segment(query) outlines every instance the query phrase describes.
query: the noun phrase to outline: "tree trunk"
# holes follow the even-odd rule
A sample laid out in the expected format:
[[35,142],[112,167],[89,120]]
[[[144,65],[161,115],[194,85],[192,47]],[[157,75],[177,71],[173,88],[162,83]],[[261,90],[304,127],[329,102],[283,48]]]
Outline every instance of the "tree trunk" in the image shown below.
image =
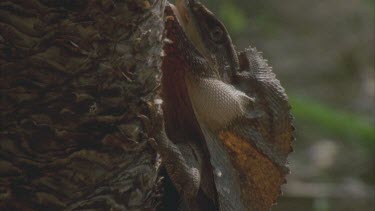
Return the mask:
[[160,70],[162,50],[164,0],[128,0],[124,1],[98,0],[14,0],[0,2],[0,62],[1,72],[0,87],[1,91],[0,172],[0,210],[72,210],[83,209],[106,210],[138,210],[153,209],[159,201],[160,178],[158,177],[159,165],[155,157],[155,153],[147,142],[148,137],[145,127],[138,116],[142,114],[148,116],[148,103],[155,99],[160,82]]

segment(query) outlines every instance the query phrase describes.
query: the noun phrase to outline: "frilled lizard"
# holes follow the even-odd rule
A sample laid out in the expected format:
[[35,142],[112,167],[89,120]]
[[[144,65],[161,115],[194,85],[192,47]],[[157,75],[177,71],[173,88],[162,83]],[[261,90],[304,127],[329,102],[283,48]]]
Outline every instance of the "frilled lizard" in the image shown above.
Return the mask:
[[285,176],[289,171],[286,165],[287,155],[292,151],[293,129],[291,121],[290,108],[285,92],[269,66],[256,49],[249,48],[242,52],[237,53],[226,28],[208,9],[196,0],[177,0],[176,5],[169,4],[166,8],[166,36],[165,55],[162,67],[162,109],[157,110],[157,115],[162,123],[155,131],[153,144],[159,153],[170,178],[182,198],[180,210],[269,210],[280,194],[280,187],[285,181]]

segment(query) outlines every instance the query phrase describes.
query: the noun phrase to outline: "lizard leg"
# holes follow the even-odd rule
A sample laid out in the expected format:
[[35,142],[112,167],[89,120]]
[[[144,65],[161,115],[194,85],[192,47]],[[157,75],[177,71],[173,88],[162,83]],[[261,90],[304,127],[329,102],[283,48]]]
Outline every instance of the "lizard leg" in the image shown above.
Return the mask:
[[195,198],[198,192],[200,185],[201,178],[198,165],[193,160],[192,162],[193,157],[191,157],[190,149],[185,146],[176,145],[168,138],[164,132],[164,134],[160,134],[155,137],[156,143],[155,147],[162,157],[162,161],[171,179],[177,190],[185,199],[189,201]]
[[197,195],[200,185],[201,178],[198,161],[194,159],[193,150],[195,150],[187,145],[177,145],[172,142],[168,137],[165,131],[164,121],[163,114],[160,107],[156,106],[152,109],[152,115],[154,119],[154,124],[152,135],[154,138],[150,139],[150,143],[161,156],[163,163],[166,169],[168,174],[177,190],[185,200],[190,201],[194,199]]

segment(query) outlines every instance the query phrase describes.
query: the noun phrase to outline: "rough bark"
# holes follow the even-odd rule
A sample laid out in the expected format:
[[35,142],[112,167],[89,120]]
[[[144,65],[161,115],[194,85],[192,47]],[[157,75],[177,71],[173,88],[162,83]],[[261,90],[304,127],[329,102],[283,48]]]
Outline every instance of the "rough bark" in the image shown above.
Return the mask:
[[160,187],[159,166],[155,158],[155,153],[148,144],[147,132],[138,115],[148,115],[148,103],[155,99],[160,81],[160,70],[162,46],[164,0],[128,0],[124,1],[98,0],[93,1],[55,0],[15,0],[0,2],[0,66],[1,70],[0,89],[1,93],[0,170],[0,210],[75,210],[79,209],[120,210],[152,209],[158,202],[158,192]]

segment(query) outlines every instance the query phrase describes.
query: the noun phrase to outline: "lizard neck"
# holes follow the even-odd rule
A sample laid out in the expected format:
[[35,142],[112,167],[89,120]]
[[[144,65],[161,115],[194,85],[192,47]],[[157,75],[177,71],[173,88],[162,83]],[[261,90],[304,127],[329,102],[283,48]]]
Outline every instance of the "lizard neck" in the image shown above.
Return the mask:
[[188,41],[183,31],[175,18],[171,7],[167,7],[165,11],[167,16],[166,29],[166,37],[170,40],[165,45],[163,49],[166,55],[163,60],[162,67],[162,89],[163,107],[167,133],[170,138],[176,141],[186,141],[187,138],[193,140],[202,140],[199,125],[196,119],[191,103],[187,89],[186,82],[186,73],[190,71],[191,62],[196,57],[191,54],[193,47]]
[[170,56],[166,59],[164,59],[162,66],[163,71],[162,84],[162,97],[164,102],[163,107],[165,117],[167,134],[174,140],[180,140],[187,137],[193,138],[198,136],[197,130],[199,131],[198,125],[191,104],[188,94],[186,85],[185,80],[185,74],[184,65],[180,66],[184,60],[179,59],[178,56]]

